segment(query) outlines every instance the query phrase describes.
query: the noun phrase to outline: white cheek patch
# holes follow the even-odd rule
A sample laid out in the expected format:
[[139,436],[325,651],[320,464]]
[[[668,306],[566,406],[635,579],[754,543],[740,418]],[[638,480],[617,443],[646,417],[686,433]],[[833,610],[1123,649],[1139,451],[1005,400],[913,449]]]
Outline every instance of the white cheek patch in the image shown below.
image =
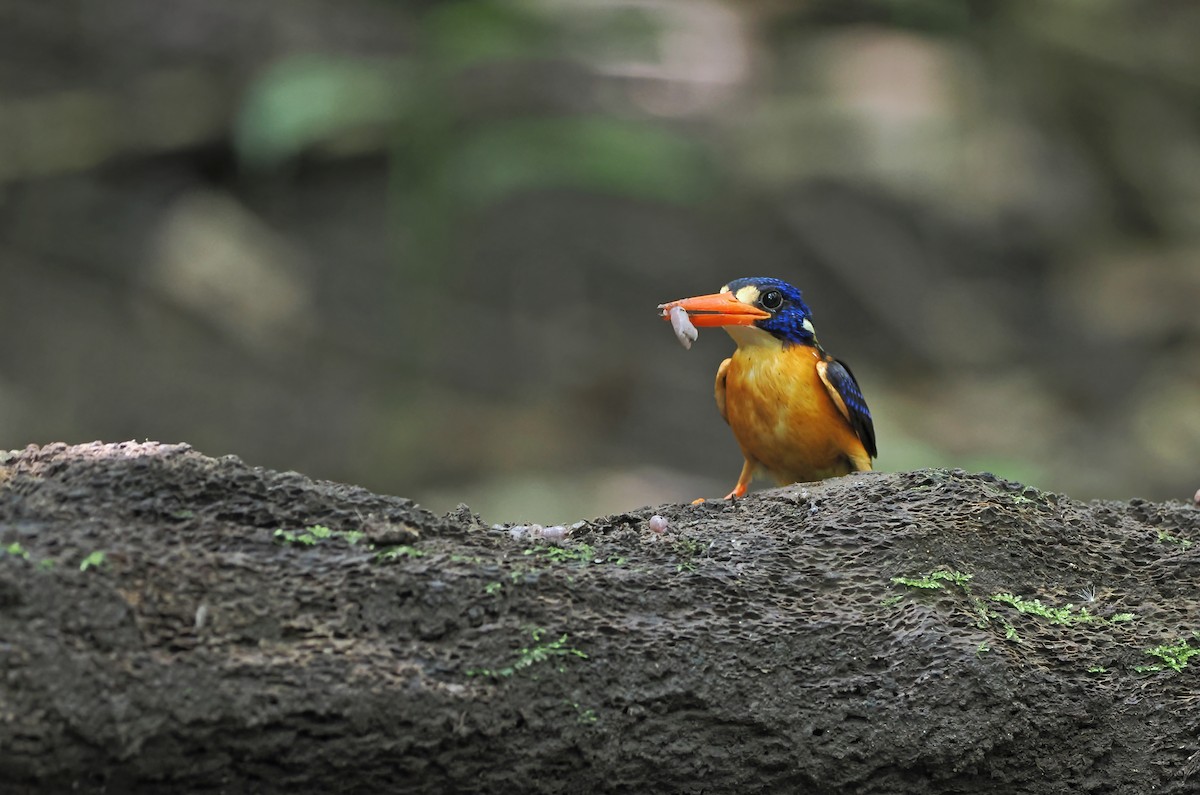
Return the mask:
[[735,295],[739,302],[749,305],[755,305],[759,298],[760,292],[757,287],[751,286],[746,286],[737,291]]

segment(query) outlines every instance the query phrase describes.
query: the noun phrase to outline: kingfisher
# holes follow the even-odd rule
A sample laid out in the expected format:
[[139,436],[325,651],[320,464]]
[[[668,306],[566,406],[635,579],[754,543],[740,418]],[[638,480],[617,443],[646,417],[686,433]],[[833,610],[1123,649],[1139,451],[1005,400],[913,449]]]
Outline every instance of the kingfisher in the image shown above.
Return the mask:
[[[781,485],[818,480],[872,469],[872,459],[878,455],[872,418],[859,386],[847,365],[826,353],[818,343],[810,312],[799,289],[774,277],[735,278],[717,293],[673,301],[659,306],[662,317],[673,320],[682,343],[684,331],[694,338],[696,331],[679,326],[723,327],[738,345],[732,356],[723,361],[717,371],[714,390],[718,411],[730,426],[743,454],[744,464],[736,484],[725,500],[744,496],[756,472],[764,471]],[[677,309],[686,311],[686,320]]]

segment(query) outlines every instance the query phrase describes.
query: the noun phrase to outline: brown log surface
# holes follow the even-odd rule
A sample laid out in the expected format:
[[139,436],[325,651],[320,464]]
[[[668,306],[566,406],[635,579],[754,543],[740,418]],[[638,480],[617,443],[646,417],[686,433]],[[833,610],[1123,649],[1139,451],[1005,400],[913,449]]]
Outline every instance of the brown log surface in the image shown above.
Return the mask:
[[[1200,656],[1176,672],[1147,650],[1166,645],[1200,647],[1200,510],[1183,503],[1082,503],[984,475],[942,470],[856,476],[762,493],[734,503],[648,508],[582,523],[558,544],[486,525],[465,509],[441,519],[402,499],[201,455],[186,446],[150,443],[33,447],[0,456],[0,781],[4,792],[506,792],[1107,793],[1194,792],[1200,789]],[[892,582],[939,571],[972,577],[926,589]],[[669,522],[662,534],[647,527],[655,513]],[[1031,613],[993,596],[1018,595]]]

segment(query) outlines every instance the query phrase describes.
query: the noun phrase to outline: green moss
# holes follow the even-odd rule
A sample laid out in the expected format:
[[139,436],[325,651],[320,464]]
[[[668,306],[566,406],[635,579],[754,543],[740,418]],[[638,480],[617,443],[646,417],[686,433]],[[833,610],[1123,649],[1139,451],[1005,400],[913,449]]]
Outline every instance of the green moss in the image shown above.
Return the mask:
[[291,531],[280,528],[274,531],[274,537],[287,545],[295,545],[314,546],[321,542],[332,539],[343,539],[352,545],[356,544],[366,535],[361,531],[345,531],[335,530],[323,525],[312,525],[306,527],[301,531]]
[[1178,545],[1181,549],[1186,550],[1194,543],[1188,539],[1176,536],[1165,530],[1159,529],[1157,532],[1157,539],[1159,543],[1168,544],[1173,544]]
[[86,556],[79,566],[79,571],[86,571],[90,568],[98,568],[106,562],[106,553],[102,551],[94,551]]
[[403,558],[417,558],[424,557],[427,553],[414,547],[407,545],[398,545],[400,546],[391,547],[376,554],[375,559],[380,562],[394,561]]
[[[1090,613],[1087,609],[1070,604],[1060,607],[1054,607],[1043,604],[1039,599],[1029,599],[1009,593],[997,593],[985,598],[973,594],[969,584],[973,575],[943,568],[924,575],[909,577],[905,576],[892,578],[891,583],[919,590],[941,590],[949,584],[959,587],[968,600],[976,617],[975,627],[983,631],[997,626],[1002,632],[1005,640],[1018,643],[1022,642],[1020,634],[1014,624],[992,607],[993,603],[1008,605],[1022,614],[1046,620],[1055,625],[1065,626],[1118,624],[1134,621],[1137,617],[1131,613],[1122,613],[1106,618]],[[885,601],[885,606],[897,602],[897,596]]]
[[466,676],[510,677],[519,671],[555,658],[561,662],[555,669],[561,673],[565,669],[561,661],[572,658],[588,659],[588,655],[579,649],[567,645],[569,636],[564,633],[556,641],[543,642],[545,630],[538,628],[531,630],[532,645],[519,649],[516,654],[516,660],[510,664],[496,669],[486,668],[466,670]]
[[693,538],[681,538],[672,543],[672,550],[683,559],[676,566],[676,573],[697,571],[696,559],[705,551],[705,544]]
[[626,564],[626,558],[619,556],[611,556],[605,557],[599,554],[594,547],[589,544],[581,542],[567,546],[545,546],[525,549],[523,554],[527,556],[538,556],[552,563],[569,564],[574,564],[582,567],[593,564],[601,564],[622,565]]
[[1145,654],[1158,658],[1160,662],[1148,665],[1137,666],[1133,669],[1138,673],[1156,672],[1170,669],[1178,673],[1188,666],[1190,658],[1200,653],[1200,647],[1192,647],[1186,638],[1169,645],[1162,645],[1146,650]]
[[972,575],[943,569],[939,569],[927,575],[915,577],[892,577],[892,583],[920,589],[939,589],[943,587],[943,583],[948,582],[965,588],[967,583],[972,579]]
[[1009,605],[1013,607],[1022,613],[1048,619],[1051,623],[1067,626],[1100,622],[1104,622],[1104,618],[1092,614],[1084,608],[1078,608],[1071,604],[1056,608],[1044,605],[1037,599],[1027,600],[1022,597],[1007,593],[999,593],[991,596],[991,601]]
[[584,708],[579,704],[575,702],[567,702],[576,711],[576,722],[580,724],[588,725],[596,723],[599,720],[597,714],[593,708]]

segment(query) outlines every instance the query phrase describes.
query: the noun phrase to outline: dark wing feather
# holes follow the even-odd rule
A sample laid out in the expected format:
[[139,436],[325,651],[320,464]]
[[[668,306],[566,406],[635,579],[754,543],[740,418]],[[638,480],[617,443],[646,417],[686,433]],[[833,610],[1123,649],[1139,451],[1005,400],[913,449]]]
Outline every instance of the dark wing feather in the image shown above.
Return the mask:
[[875,435],[871,415],[861,391],[850,369],[843,363],[835,359],[827,359],[819,369],[820,375],[868,453],[872,458],[877,456]]

